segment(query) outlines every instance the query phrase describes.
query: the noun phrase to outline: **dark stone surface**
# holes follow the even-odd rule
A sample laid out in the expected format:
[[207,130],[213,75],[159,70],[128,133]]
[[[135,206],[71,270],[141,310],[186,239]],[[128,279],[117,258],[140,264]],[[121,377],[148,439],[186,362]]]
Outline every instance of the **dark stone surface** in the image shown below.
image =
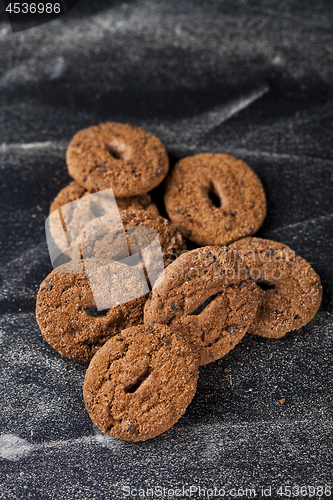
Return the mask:
[[[331,24],[333,5],[327,2],[265,1],[161,0],[80,2],[69,14],[42,26],[13,34],[0,2],[0,158],[0,359],[0,499],[112,499],[125,498],[121,486],[176,488],[193,486],[211,488],[254,488],[259,498],[262,486],[273,486],[271,498],[280,498],[275,491],[281,485],[329,485],[331,480],[332,421],[333,165],[332,89],[333,77]],[[68,181],[65,162],[66,146],[77,129],[109,119],[138,124],[157,134],[166,144],[173,164],[179,157],[204,151],[229,152],[247,161],[263,181],[268,197],[268,215],[258,235],[286,243],[311,263],[322,279],[325,293],[320,311],[311,323],[279,340],[267,340],[249,335],[221,361],[202,367],[197,393],[183,418],[170,431],[149,442],[132,444],[107,438],[94,428],[81,400],[85,367],[62,358],[42,340],[34,315],[36,295],[40,282],[51,269],[45,241],[44,222],[51,200]],[[152,194],[161,208],[163,188],[159,187]],[[201,498],[198,491],[192,491],[192,498]]]

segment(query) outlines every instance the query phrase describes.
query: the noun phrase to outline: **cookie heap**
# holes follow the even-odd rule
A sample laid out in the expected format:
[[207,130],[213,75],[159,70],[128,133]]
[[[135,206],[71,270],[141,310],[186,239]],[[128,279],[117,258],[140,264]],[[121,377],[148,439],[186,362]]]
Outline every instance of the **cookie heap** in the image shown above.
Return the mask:
[[[124,277],[123,294],[133,297],[132,288],[139,289],[137,270],[120,262],[124,249],[120,237],[110,240],[107,231],[100,230],[112,220],[105,214],[81,227],[75,212],[69,212],[68,221],[76,230],[76,238],[84,255],[92,255],[83,261],[78,258],[53,270],[44,280],[38,293],[36,315],[44,339],[61,354],[74,360],[90,363],[85,378],[83,392],[86,408],[93,422],[104,432],[114,437],[131,441],[140,441],[154,437],[170,428],[183,414],[194,396],[198,377],[198,367],[223,357],[242,339],[246,332],[270,338],[277,338],[304,325],[314,317],[320,305],[322,293],[320,278],[307,262],[282,243],[252,237],[262,223],[266,214],[266,199],[262,183],[248,165],[232,156],[223,154],[201,154],[183,159],[177,163],[166,180],[164,202],[171,222],[161,217],[148,192],[162,182],[168,172],[168,156],[160,140],[137,127],[115,123],[106,123],[79,131],[71,141],[66,156],[69,173],[75,179],[58,194],[51,206],[50,213],[73,201],[111,187],[114,192],[124,228],[131,226],[151,227],[158,232],[165,267],[151,291],[124,303],[101,311],[97,309],[86,270],[104,266],[100,278],[110,296],[116,292],[119,273]],[[187,253],[183,236],[202,246]]]
[[[165,149],[159,139],[137,127],[115,123],[107,123],[80,131],[73,138],[67,150],[67,161],[69,172],[75,179],[57,195],[51,205],[50,214],[66,205],[65,217],[61,214],[74,239],[70,243],[74,249],[74,243],[80,243],[83,255],[89,255],[96,259],[91,262],[77,260],[78,251],[66,252],[75,260],[70,263],[57,267],[42,282],[37,299],[36,317],[44,339],[59,353],[76,361],[89,362],[98,349],[109,339],[128,327],[143,323],[143,308],[148,295],[144,294],[121,305],[102,311],[97,309],[86,270],[86,266],[97,268],[101,261],[106,261],[108,281],[116,283],[120,273],[124,272],[124,282],[130,282],[133,290],[140,291],[139,277],[135,269],[115,261],[128,255],[128,247],[123,235],[123,228],[136,227],[151,227],[158,233],[165,266],[187,248],[183,237],[174,225],[160,215],[148,192],[161,182],[168,172],[169,160]],[[101,189],[111,188],[115,195],[123,226],[119,232],[119,238],[112,232],[112,242],[107,232],[100,230],[104,222],[111,224],[106,218],[108,213],[89,222],[94,203],[88,195]],[[68,203],[82,198],[79,208],[72,208]],[[60,228],[50,225],[51,233],[58,242],[56,231]],[[94,232],[99,235],[95,238],[90,237]]]

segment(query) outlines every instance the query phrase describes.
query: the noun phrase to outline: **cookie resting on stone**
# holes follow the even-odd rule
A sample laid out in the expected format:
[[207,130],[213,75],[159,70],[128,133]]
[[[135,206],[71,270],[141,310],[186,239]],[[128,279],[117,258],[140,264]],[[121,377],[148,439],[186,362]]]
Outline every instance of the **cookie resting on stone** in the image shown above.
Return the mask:
[[112,188],[116,197],[128,197],[145,194],[160,184],[168,173],[169,161],[165,148],[159,139],[138,127],[127,124],[108,122],[81,130],[75,134],[67,150],[66,159],[69,173],[79,185],[91,192]]
[[198,375],[198,361],[181,335],[164,325],[150,325],[127,328],[107,342],[92,359],[86,373],[83,389],[84,400],[88,412],[95,425],[102,431],[113,437],[130,441],[142,441],[155,437],[169,429],[184,413],[195,394]]
[[259,238],[249,237],[233,243],[229,248],[237,251],[247,266],[251,277],[255,280],[259,289],[259,306],[253,322],[249,329],[250,333],[264,337],[277,338],[284,336],[287,332],[300,328],[311,320],[318,311],[322,296],[322,288],[320,278],[307,261],[299,256],[286,245],[273,241]]
[[166,181],[164,200],[167,212],[171,220],[185,237],[201,245],[226,245],[243,237],[254,234],[260,227],[266,215],[266,199],[263,187],[258,177],[248,165],[235,157],[224,154],[203,153],[180,160],[174,167]]

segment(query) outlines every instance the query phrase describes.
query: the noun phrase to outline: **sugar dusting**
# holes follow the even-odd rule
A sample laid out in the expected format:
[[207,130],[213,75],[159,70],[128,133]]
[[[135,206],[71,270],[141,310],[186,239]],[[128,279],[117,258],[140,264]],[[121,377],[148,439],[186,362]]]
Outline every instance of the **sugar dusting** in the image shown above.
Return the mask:
[[[107,8],[98,13],[84,12],[84,0],[71,13],[41,27],[12,35],[6,20],[0,22],[1,108],[1,228],[0,269],[1,427],[0,454],[3,477],[0,498],[80,498],[119,498],[121,484],[173,486],[177,484],[220,484],[224,478],[229,485],[315,483],[329,481],[331,464],[331,391],[332,328],[331,305],[332,275],[332,133],[328,126],[333,107],[325,85],[332,86],[332,54],[327,48],[330,7],[322,2],[283,3],[273,0],[269,9],[259,2],[169,1],[100,2]],[[270,213],[259,235],[283,241],[313,263],[324,283],[324,299],[321,311],[308,326],[275,342],[249,336],[220,362],[201,368],[197,395],[175,427],[155,439],[134,445],[112,439],[93,428],[82,401],[82,385],[86,368],[58,356],[42,339],[34,317],[36,291],[51,267],[45,243],[44,220],[51,200],[69,180],[65,170],[65,149],[71,137],[79,129],[108,119],[141,125],[162,137],[177,157],[204,151],[231,153],[247,161],[265,183]],[[224,369],[232,366],[232,384]]]
[[27,440],[23,439],[16,435],[11,433],[6,434],[0,434],[0,457],[7,460],[12,461],[17,461],[23,458],[28,456],[33,450],[33,446]]

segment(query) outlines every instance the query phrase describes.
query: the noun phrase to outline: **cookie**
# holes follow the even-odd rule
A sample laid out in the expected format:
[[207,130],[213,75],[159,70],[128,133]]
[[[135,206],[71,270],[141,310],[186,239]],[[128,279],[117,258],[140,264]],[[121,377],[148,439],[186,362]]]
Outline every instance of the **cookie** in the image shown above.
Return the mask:
[[[65,187],[60,191],[51,204],[50,209],[50,213],[75,200],[82,198],[82,197],[91,194],[86,189],[79,185],[76,181],[72,181],[69,185]],[[118,208],[120,211],[125,210],[146,210],[159,216],[159,211],[156,205],[151,201],[151,197],[148,193],[143,195],[126,198],[116,198]]]
[[159,139],[138,127],[114,122],[109,122],[84,129],[75,134],[67,150],[66,159],[69,173],[78,183],[90,192],[100,191],[111,187],[116,197],[127,197],[145,194],[160,184],[167,174],[169,166],[168,156],[164,147]]
[[322,295],[322,288],[319,276],[307,261],[299,256],[287,246],[281,243],[265,239],[248,237],[233,243],[229,248],[237,251],[248,267],[250,276],[257,284],[260,291],[259,298],[259,306],[253,322],[249,329],[249,333],[269,338],[278,338],[283,336],[288,332],[299,328],[306,324],[314,317],[320,306]]
[[[78,237],[86,226],[93,221],[105,214],[112,215],[115,225],[123,231],[120,218],[122,213],[127,210],[132,211],[134,207],[142,208],[145,203],[150,201],[150,195],[145,195],[129,198],[116,199],[116,204],[111,190],[104,190],[100,192],[90,193],[80,188],[77,183],[73,182],[61,191],[51,206],[51,213],[47,221],[47,228],[48,240],[54,241],[57,247],[65,254],[72,259],[76,259],[80,258],[80,254],[77,244]],[[150,204],[149,207],[154,215],[159,215],[157,208],[154,204]],[[73,201],[73,197],[82,193],[82,196]],[[53,259],[55,267],[59,262]],[[61,210],[57,209],[61,203]],[[57,256],[59,251],[55,250]]]
[[243,237],[254,234],[260,227],[266,215],[266,200],[263,187],[258,177],[246,163],[229,155],[204,153],[180,160],[175,166],[166,182],[164,200],[168,215],[184,236],[200,245],[226,245]]
[[[186,244],[181,234],[171,222],[160,216],[144,211],[121,212],[121,220],[127,234],[127,244],[124,240],[123,228],[116,230],[111,230],[114,226],[112,213],[94,220],[84,228],[79,239],[83,256],[94,257],[104,259],[117,259],[119,260],[128,256],[128,243],[132,254],[136,253],[150,245],[158,235],[161,249],[163,254],[164,266],[168,265],[178,257],[182,252],[186,251]],[[147,231],[134,231],[135,227],[145,228]]]
[[83,393],[86,408],[95,425],[102,431],[113,437],[130,441],[144,441],[165,432],[182,416],[195,394],[198,375],[198,367],[197,360],[180,334],[164,325],[128,327],[110,340],[99,350],[90,363],[84,380]]
[[246,267],[235,251],[230,250],[226,247],[208,246],[193,250],[182,255],[165,269],[158,279],[145,305],[144,320],[145,325],[157,323],[165,324],[180,331],[191,345],[193,350],[197,353],[200,365],[206,364],[222,357],[230,351],[244,336],[255,316],[258,303],[258,290],[253,280],[249,279]]
[[[43,281],[38,292],[36,308],[36,318],[44,339],[57,351],[64,356],[74,360],[87,363],[104,343],[123,329],[143,322],[143,308],[149,292],[147,285],[143,286],[142,276],[137,273],[127,266],[117,262],[112,262],[105,265],[99,261],[92,259],[84,262],[85,268],[89,268],[89,276],[81,261],[72,262],[54,269]],[[94,270],[96,279],[101,285],[98,290],[105,291],[107,303],[125,300],[129,301],[104,310],[97,310],[95,297],[101,303],[105,297],[92,292],[91,279]]]
[[65,186],[57,195],[52,202],[50,206],[50,214],[56,210],[60,209],[63,206],[73,201],[81,198],[87,193],[86,189],[81,186],[76,182],[72,181],[69,185]]

